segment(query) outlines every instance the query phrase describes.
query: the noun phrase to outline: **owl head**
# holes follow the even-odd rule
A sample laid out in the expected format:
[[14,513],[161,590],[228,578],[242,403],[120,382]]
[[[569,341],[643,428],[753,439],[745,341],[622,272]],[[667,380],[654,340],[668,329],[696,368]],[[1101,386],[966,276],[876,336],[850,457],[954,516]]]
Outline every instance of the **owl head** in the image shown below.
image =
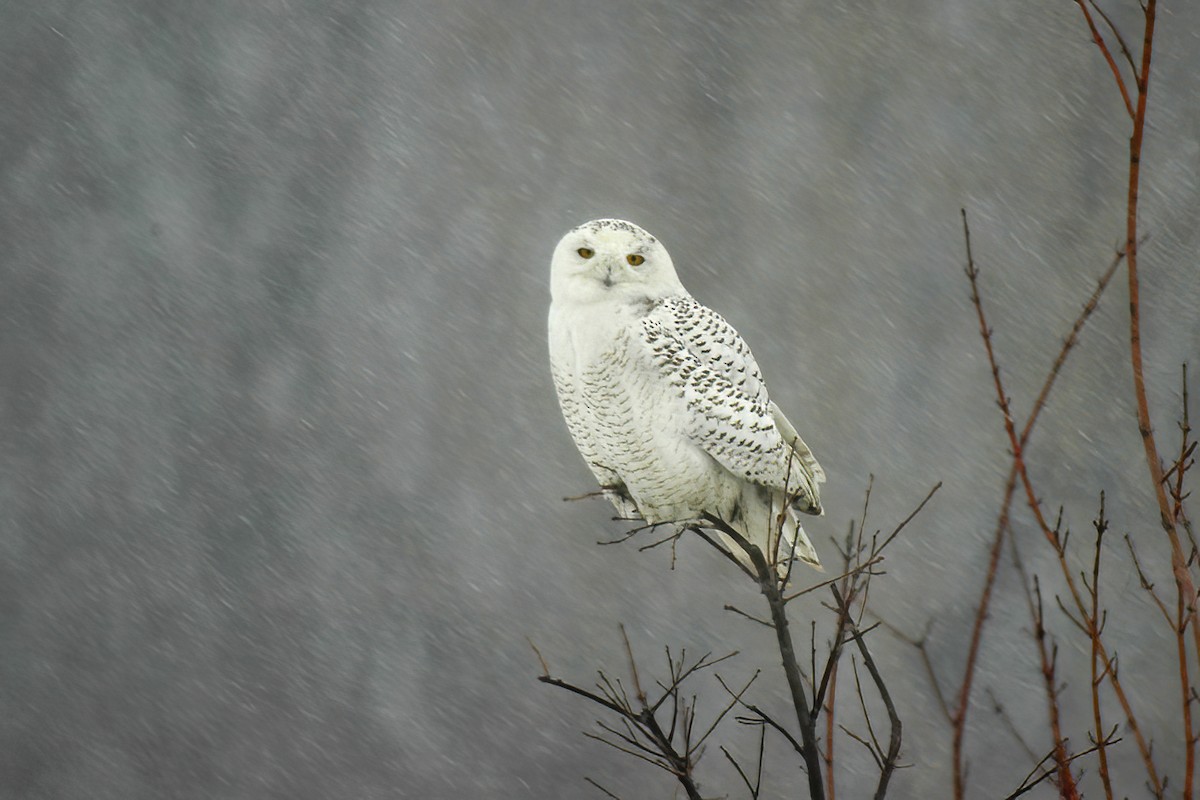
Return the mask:
[[678,278],[671,259],[665,248],[657,239],[635,224],[619,219],[599,219],[584,223],[568,232],[559,242],[554,252],[551,265],[551,295],[555,303],[589,303],[611,301],[626,302],[658,299],[686,292]]

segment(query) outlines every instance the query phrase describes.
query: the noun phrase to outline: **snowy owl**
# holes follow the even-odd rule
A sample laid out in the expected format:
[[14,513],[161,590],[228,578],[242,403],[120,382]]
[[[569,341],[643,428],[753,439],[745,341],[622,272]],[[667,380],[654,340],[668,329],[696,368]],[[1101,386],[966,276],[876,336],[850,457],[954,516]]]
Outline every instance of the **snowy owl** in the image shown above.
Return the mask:
[[[798,520],[799,513],[822,514],[819,487],[826,475],[806,445],[768,394],[760,370],[746,342],[722,317],[693,298],[681,284],[665,246],[640,227],[624,220],[598,219],[571,230],[559,242],[552,257],[549,344],[552,371],[560,406],[575,444],[621,517],[655,523],[695,521],[706,513],[722,518],[771,558],[777,536],[771,533],[783,512],[783,540],[777,551],[781,568],[794,556],[820,570],[819,558]],[[794,498],[784,513],[785,492]],[[729,549],[747,564],[739,547]]]

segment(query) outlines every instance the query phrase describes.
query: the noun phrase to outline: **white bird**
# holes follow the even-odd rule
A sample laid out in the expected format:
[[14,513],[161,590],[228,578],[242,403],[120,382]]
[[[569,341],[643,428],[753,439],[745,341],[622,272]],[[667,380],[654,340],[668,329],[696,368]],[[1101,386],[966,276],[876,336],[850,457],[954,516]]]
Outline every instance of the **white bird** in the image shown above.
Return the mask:
[[[745,340],[722,317],[693,298],[681,284],[665,246],[639,226],[623,220],[598,219],[571,230],[559,242],[552,257],[549,343],[552,371],[562,413],[579,451],[622,517],[654,523],[694,522],[707,513],[721,518],[785,569],[792,556],[820,569],[819,557],[799,522],[799,514],[823,514],[818,490],[826,474],[768,393],[758,366]],[[725,538],[732,553],[749,566],[743,551]]]

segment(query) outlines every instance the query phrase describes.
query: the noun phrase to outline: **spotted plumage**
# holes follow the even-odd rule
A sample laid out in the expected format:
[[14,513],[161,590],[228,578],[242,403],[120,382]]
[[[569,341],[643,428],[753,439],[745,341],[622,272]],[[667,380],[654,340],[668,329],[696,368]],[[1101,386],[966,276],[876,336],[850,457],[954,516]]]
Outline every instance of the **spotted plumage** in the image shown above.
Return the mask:
[[[770,399],[758,366],[747,344],[720,315],[696,301],[680,283],[667,250],[652,236],[631,222],[605,219],[588,222],[569,232],[559,243],[552,259],[549,334],[552,371],[563,415],[581,454],[622,517],[656,523],[693,520],[708,512],[723,518],[766,552],[775,549],[771,529],[782,513],[782,561],[794,550],[795,557],[819,568],[819,559],[798,520],[798,513],[822,514],[819,491],[825,473],[788,420]],[[784,509],[785,496],[794,500]]]

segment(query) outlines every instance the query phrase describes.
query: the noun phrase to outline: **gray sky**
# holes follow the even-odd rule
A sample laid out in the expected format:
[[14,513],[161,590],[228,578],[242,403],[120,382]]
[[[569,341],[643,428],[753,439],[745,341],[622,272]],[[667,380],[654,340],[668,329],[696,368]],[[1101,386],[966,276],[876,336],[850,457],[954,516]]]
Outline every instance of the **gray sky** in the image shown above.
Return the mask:
[[[772,393],[827,468],[826,517],[806,527],[824,555],[859,511],[869,474],[876,475],[869,527],[892,528],[938,480],[945,488],[893,548],[871,602],[896,627],[929,634],[929,652],[946,685],[956,684],[1008,463],[1004,435],[965,282],[959,208],[966,207],[1007,388],[1022,419],[1063,337],[1123,235],[1127,119],[1106,67],[1073,3],[845,2],[178,2],[8,3],[0,19],[0,654],[0,798],[546,798],[596,796],[584,774],[628,798],[672,796],[670,779],[584,738],[594,709],[538,682],[531,637],[560,676],[586,683],[597,668],[622,669],[619,621],[651,664],[663,647],[742,652],[721,673],[734,682],[776,662],[769,633],[720,609],[758,604],[753,587],[698,542],[682,542],[673,572],[669,553],[594,545],[621,532],[605,504],[560,502],[593,486],[558,414],[544,341],[550,250],[566,229],[598,215],[631,218],[663,240],[689,290],[728,318],[752,345]],[[1112,518],[1108,624],[1141,719],[1173,784],[1183,779],[1171,641],[1140,590],[1117,532],[1130,532],[1145,563],[1170,584],[1130,397],[1126,288],[1118,278],[1070,359],[1030,448],[1037,488],[1084,541],[1102,489]],[[1176,447],[1179,363],[1199,355],[1200,7],[1190,2],[1161,3],[1144,168],[1142,291],[1150,400],[1164,449]],[[1005,557],[968,731],[973,798],[1012,791],[1033,764],[990,707],[989,689],[1038,755],[1049,749],[1044,703],[1017,574]],[[949,740],[915,650],[879,631],[871,641],[905,719],[904,760],[892,797],[948,796]],[[1090,722],[1084,646],[1054,609],[1046,622],[1059,640],[1067,734],[1082,749]],[[1015,528],[1028,566],[1058,593],[1057,566],[1022,507]],[[839,793],[862,797],[875,778],[869,760],[845,737]],[[1113,752],[1119,791],[1138,797],[1144,778],[1130,738]],[[699,777],[714,795],[738,788],[714,744]],[[781,748],[768,769],[772,797],[802,780]],[[1129,40],[1141,40],[1135,3],[1110,8]],[[784,703],[783,676],[765,675],[754,702]],[[799,631],[815,616],[828,637],[829,617],[815,601],[794,610]],[[749,749],[755,737],[730,721],[717,743]],[[695,685],[709,714],[723,701],[713,679]],[[1090,764],[1084,792],[1099,793]]]

